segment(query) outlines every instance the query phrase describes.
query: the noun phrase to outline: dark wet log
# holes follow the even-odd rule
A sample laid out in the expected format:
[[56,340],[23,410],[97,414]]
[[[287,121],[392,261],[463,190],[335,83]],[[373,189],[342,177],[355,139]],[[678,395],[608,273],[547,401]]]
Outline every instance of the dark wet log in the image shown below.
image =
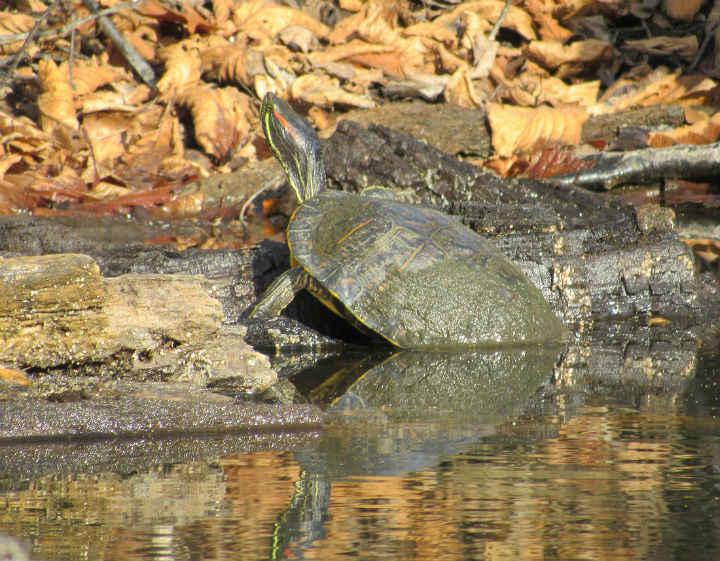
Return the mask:
[[619,153],[602,153],[584,158],[583,161],[594,161],[594,166],[574,172],[555,176],[551,180],[569,184],[598,189],[607,189],[624,184],[649,184],[667,179],[710,180],[717,178],[720,173],[720,142],[706,145],[679,145],[663,148],[649,148]]
[[372,184],[388,185],[398,189],[414,191],[419,197],[437,204],[446,199],[445,208],[452,213],[459,214],[470,227],[489,237],[524,270],[541,289],[556,311],[575,324],[624,318],[637,314],[680,315],[715,319],[720,313],[720,295],[716,281],[708,276],[696,275],[692,250],[678,240],[673,228],[671,211],[657,207],[636,211],[605,195],[584,191],[575,187],[530,180],[504,180],[395,131],[373,124],[366,130],[354,123],[341,122],[335,134],[325,144],[328,174],[332,183],[349,185],[359,189]]
[[616,141],[624,129],[636,128],[646,130],[662,126],[675,128],[685,124],[685,114],[682,106],[673,104],[658,104],[647,107],[633,108],[615,113],[596,115],[590,116],[583,126],[581,138],[581,142],[585,143],[595,140],[612,143]]

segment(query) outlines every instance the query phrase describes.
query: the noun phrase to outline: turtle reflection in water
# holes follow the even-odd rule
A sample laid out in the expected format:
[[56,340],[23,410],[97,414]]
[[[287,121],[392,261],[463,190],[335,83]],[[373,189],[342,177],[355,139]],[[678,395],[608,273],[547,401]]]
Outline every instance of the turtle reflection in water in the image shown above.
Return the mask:
[[502,344],[537,343],[561,340],[566,332],[562,322],[555,317],[541,293],[514,264],[487,241],[452,218],[440,212],[391,200],[386,196],[377,196],[377,188],[357,194],[326,190],[325,168],[318,136],[309,124],[293,111],[288,103],[268,93],[262,103],[261,121],[272,151],[284,168],[290,185],[300,205],[291,218],[287,232],[292,268],[278,277],[252,312],[252,317],[265,317],[279,314],[301,289],[307,289],[327,306],[362,330],[371,332],[399,347],[409,349],[452,349]]

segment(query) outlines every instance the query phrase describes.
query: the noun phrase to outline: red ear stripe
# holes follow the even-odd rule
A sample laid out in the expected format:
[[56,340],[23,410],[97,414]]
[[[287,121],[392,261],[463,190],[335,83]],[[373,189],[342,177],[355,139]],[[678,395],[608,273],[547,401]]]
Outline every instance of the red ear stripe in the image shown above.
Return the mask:
[[276,110],[274,110],[274,115],[275,117],[281,125],[284,130],[285,130],[294,137],[296,136],[294,129],[290,127],[290,126],[286,119],[280,115],[280,113]]

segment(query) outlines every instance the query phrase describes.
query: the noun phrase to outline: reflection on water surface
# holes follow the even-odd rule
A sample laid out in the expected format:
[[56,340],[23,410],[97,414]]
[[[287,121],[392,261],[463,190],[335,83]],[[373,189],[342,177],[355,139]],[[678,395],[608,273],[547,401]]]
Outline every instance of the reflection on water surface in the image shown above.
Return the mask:
[[[223,452],[178,463],[164,452],[165,464],[152,463],[152,443],[124,443],[126,455],[143,455],[136,468],[118,472],[95,464],[79,470],[77,447],[55,442],[52,454],[68,454],[66,467],[43,456],[42,446],[0,449],[0,530],[27,540],[35,557],[45,559],[328,559],[351,558],[396,560],[613,559],[712,559],[720,557],[719,499],[720,435],[717,356],[699,353],[692,340],[668,337],[608,345],[606,340],[564,349],[557,365],[557,349],[486,352],[470,357],[399,354],[360,372],[345,364],[341,391],[330,375],[314,396],[330,403],[331,422],[323,433],[306,438],[301,448],[291,439],[284,446],[236,444],[224,437],[203,448]],[[84,443],[83,452],[105,444]]]

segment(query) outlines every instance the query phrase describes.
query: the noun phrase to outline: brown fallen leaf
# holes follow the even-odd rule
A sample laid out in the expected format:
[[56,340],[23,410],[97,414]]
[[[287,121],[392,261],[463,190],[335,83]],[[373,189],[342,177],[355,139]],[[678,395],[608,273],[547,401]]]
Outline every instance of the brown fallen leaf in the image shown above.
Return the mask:
[[340,19],[329,33],[327,37],[328,43],[331,45],[337,45],[349,42],[354,35],[357,29],[362,23],[364,21],[367,8],[367,4],[364,4],[356,13],[348,17]]
[[528,152],[535,151],[556,145],[570,145],[580,143],[582,126],[589,116],[585,110],[576,107],[552,108],[544,106],[536,108],[526,108],[510,106],[488,102],[487,107],[489,120],[492,132],[492,141],[494,149],[499,156],[510,156],[517,152]]
[[161,58],[165,63],[165,71],[163,75],[157,83],[157,88],[163,95],[176,94],[198,83],[201,77],[200,68],[200,60],[196,52],[186,50],[181,42],[159,50],[159,54]]
[[368,7],[363,20],[356,30],[357,37],[370,43],[390,45],[394,44],[399,38],[399,33],[397,21],[397,12],[378,2],[368,3]]
[[710,118],[700,122],[690,125],[679,127],[671,131],[663,131],[650,133],[648,141],[649,146],[654,147],[665,147],[677,144],[708,144],[717,141],[720,137],[720,111]]
[[249,98],[234,88],[213,89],[205,87],[188,88],[176,97],[176,103],[189,109],[193,119],[195,137],[198,143],[209,154],[215,157],[219,161],[226,161],[238,147],[247,141],[250,127],[247,117],[249,113]]
[[355,107],[368,108],[375,107],[375,102],[365,96],[361,96],[351,93],[340,87],[338,81],[323,75],[307,74],[300,77],[294,81],[290,88],[290,94],[295,99],[301,100],[313,105],[318,105],[326,107],[337,104],[341,104]]
[[83,127],[92,149],[92,155],[95,166],[109,166],[123,155],[127,146],[134,137],[132,133],[134,126],[134,115],[126,113],[110,112],[98,112],[86,116],[83,120]]
[[[29,15],[20,13],[9,13],[4,11],[0,13],[0,35],[15,35],[29,32],[35,24],[35,18]],[[21,40],[3,42],[0,46],[0,54],[5,55],[15,54],[20,51],[25,42]]]
[[19,384],[23,386],[30,386],[31,382],[23,372],[16,370],[0,366],[0,380],[11,383]]
[[[481,0],[475,1],[465,2],[435,18],[434,23],[451,28],[454,25],[463,12],[469,11],[475,13],[486,20],[491,24],[495,24],[505,6],[505,2],[500,0]],[[527,40],[534,40],[537,36],[534,29],[532,17],[524,10],[516,6],[511,5],[505,17],[502,22],[501,27],[515,31]]]
[[112,66],[97,60],[92,60],[84,66],[76,65],[73,69],[72,77],[75,95],[79,97],[86,95],[105,85],[121,81],[130,81],[131,77],[124,69]]
[[317,51],[309,54],[308,59],[314,63],[335,62],[342,60],[369,54],[380,54],[393,52],[395,50],[393,46],[372,44],[358,39],[354,39],[348,43],[324,49],[323,51]]
[[43,131],[50,134],[66,128],[76,131],[79,127],[76,115],[74,95],[73,89],[68,79],[67,67],[65,63],[59,68],[52,59],[44,59],[38,62],[38,77],[42,93],[38,97],[37,103],[40,114],[40,124]]
[[704,1],[705,0],[663,0],[662,5],[663,12],[671,18],[684,21],[692,21],[698,13]]
[[667,68],[662,66],[654,69],[645,66],[618,78],[615,83],[611,85],[601,97],[600,101],[617,111],[629,107],[646,106],[661,103],[680,103],[703,104],[717,86],[716,82],[705,76],[699,75],[682,76],[680,70],[671,71]]
[[420,22],[411,25],[400,30],[400,34],[405,37],[419,36],[435,40],[443,44],[448,48],[453,49],[457,48],[458,39],[455,33],[446,27],[440,25],[435,22]]
[[465,107],[474,108],[480,108],[482,105],[482,101],[474,89],[469,67],[466,65],[465,67],[456,71],[452,76],[446,86],[444,92],[444,97],[447,102]]
[[35,177],[32,187],[33,191],[41,195],[45,200],[57,202],[72,201],[79,201],[83,198],[87,191],[86,184],[75,169],[68,167],[63,167],[57,175],[51,176],[47,171],[39,170]]
[[541,179],[572,172],[591,167],[594,165],[591,161],[579,159],[573,154],[565,150],[561,150],[554,148],[541,150],[533,154],[528,166],[524,174],[528,177],[534,179]]
[[610,59],[612,55],[612,47],[609,42],[593,39],[588,39],[574,42],[568,45],[564,45],[559,41],[531,41],[525,46],[524,51],[527,56],[545,68],[554,69],[567,64],[582,64],[602,62]]
[[154,216],[169,219],[191,218],[197,216],[204,208],[205,197],[201,190],[196,192],[182,195],[162,205],[152,213]]
[[154,18],[160,21],[169,22],[185,26],[190,34],[194,33],[198,30],[206,32],[215,30],[215,26],[210,23],[188,3],[181,4],[179,10],[174,10],[153,0],[148,0],[139,7],[140,12],[145,16]]
[[320,39],[325,38],[329,32],[329,28],[319,21],[300,11],[287,7],[270,4],[260,1],[251,1],[237,4],[232,14],[233,21],[239,30],[255,31],[262,30],[272,38],[281,30],[289,25],[297,25],[307,28]]
[[681,241],[689,245],[697,255],[701,257],[706,261],[710,263],[717,261],[720,256],[720,242],[717,240],[709,238],[682,238]]
[[537,26],[541,39],[546,40],[555,40],[565,42],[569,40],[573,35],[572,31],[562,26],[558,20],[552,15],[552,6],[545,2],[538,0],[524,0],[523,6],[533,18]]
[[86,202],[91,201],[107,201],[134,193],[134,190],[106,181],[100,181],[91,189],[85,193],[85,198]]
[[540,86],[537,99],[537,103],[548,103],[552,105],[576,105],[585,107],[589,107],[597,103],[601,84],[600,80],[581,82],[569,85],[560,79],[555,77],[540,78]]
[[648,39],[626,41],[623,45],[624,49],[650,55],[661,56],[677,55],[687,59],[693,59],[697,55],[698,49],[698,40],[696,36],[675,37],[661,36],[656,36]]
[[278,36],[279,40],[292,49],[306,53],[320,48],[320,43],[317,37],[308,28],[298,25],[289,25],[278,31]]

